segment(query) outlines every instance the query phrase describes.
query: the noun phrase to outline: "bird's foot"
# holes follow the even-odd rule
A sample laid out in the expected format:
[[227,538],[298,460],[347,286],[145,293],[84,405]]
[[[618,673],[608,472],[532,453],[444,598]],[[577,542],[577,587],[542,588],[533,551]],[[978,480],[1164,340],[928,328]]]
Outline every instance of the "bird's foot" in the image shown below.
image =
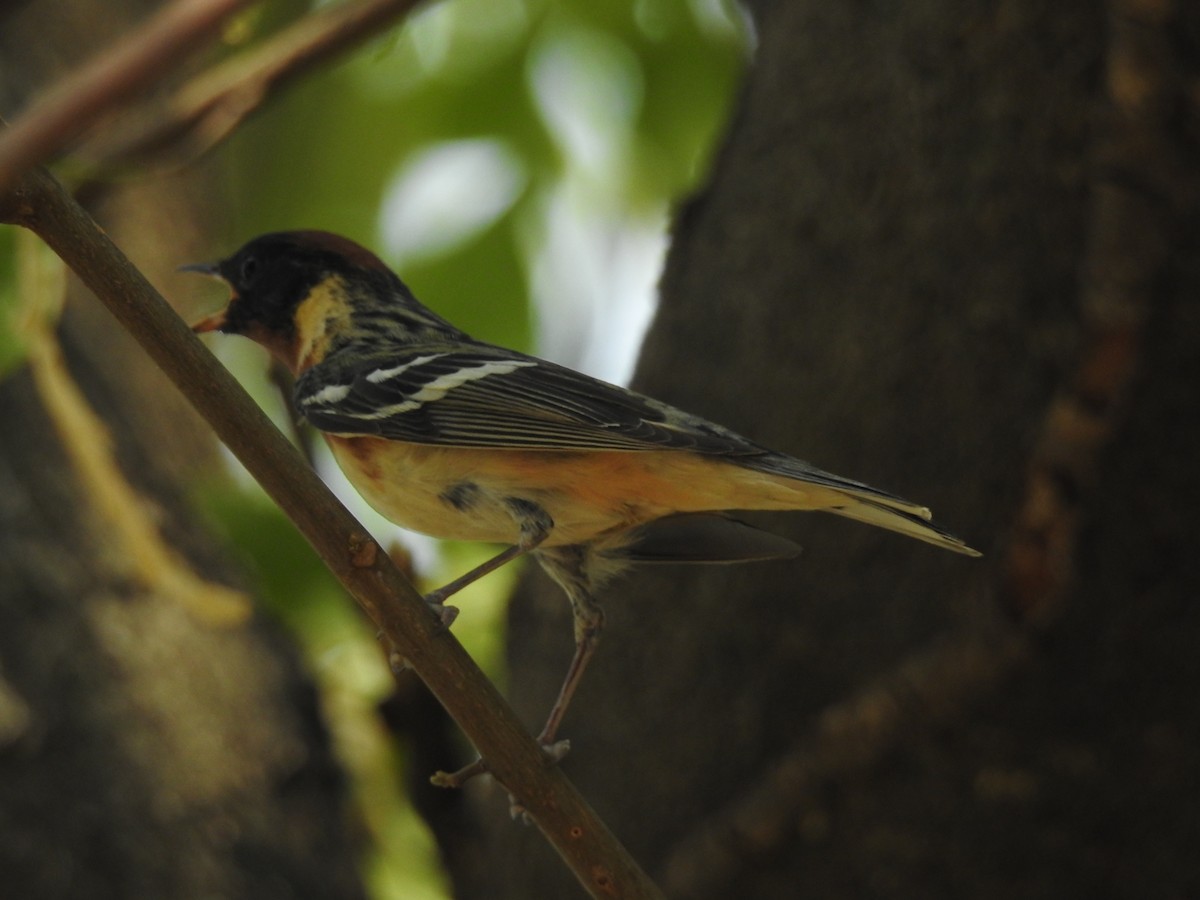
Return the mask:
[[481,756],[473,762],[454,772],[437,771],[430,778],[431,785],[449,789],[457,789],[462,787],[473,778],[490,772],[486,763]]
[[[434,786],[452,789],[460,788],[473,778],[490,773],[490,768],[481,756],[471,763],[454,772],[437,771],[430,777],[430,781]],[[568,753],[570,749],[570,740],[560,740],[549,745],[542,744],[542,749],[551,764],[557,765]]]
[[569,753],[571,744],[569,739],[562,739],[548,743],[539,737],[539,744],[541,744],[543,751],[553,764],[559,764]]
[[458,607],[447,605],[443,602],[448,595],[439,589],[426,594],[423,598],[430,609],[438,619],[442,629],[449,629],[460,613]]

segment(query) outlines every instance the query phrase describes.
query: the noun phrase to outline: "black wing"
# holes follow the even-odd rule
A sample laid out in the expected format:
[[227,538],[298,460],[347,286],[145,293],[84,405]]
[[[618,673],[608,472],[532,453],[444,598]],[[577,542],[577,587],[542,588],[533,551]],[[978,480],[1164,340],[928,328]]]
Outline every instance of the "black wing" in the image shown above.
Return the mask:
[[767,450],[723,428],[646,397],[543,360],[486,345],[412,346],[381,356],[340,360],[336,354],[306,372],[295,385],[298,410],[319,430],[346,435],[371,435],[418,443],[515,449],[600,450],[688,449],[707,454],[750,457],[769,454]]
[[319,430],[342,435],[368,435],[416,443],[474,448],[545,450],[685,450],[721,457],[746,468],[826,487],[866,502],[862,516],[851,503],[840,514],[874,521],[895,510],[922,527],[931,514],[923,507],[860,482],[821,470],[799,459],[766,449],[727,429],[653,399],[543,360],[485,344],[457,343],[453,345],[411,345],[379,355],[334,354],[304,373],[296,382],[295,397],[300,412]]

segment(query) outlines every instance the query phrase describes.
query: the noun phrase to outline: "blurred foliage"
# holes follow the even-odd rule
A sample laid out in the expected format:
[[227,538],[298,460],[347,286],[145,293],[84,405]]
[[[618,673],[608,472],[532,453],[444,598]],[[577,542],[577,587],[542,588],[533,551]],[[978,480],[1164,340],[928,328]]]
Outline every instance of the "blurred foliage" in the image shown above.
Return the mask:
[[17,230],[15,226],[0,225],[0,379],[20,363],[24,356],[23,344],[17,331],[18,300],[16,290],[16,242]]
[[[568,172],[587,165],[539,96],[555,89],[554,75],[588,81],[569,125],[596,143],[609,139],[596,131],[618,127],[622,115],[628,118],[628,137],[608,164],[591,170],[596,201],[617,199],[632,215],[655,208],[692,190],[706,169],[715,137],[727,117],[735,77],[745,50],[735,17],[717,3],[681,0],[594,3],[541,0],[454,0],[424,7],[397,33],[389,34],[353,58],[302,83],[241,130],[235,142],[231,197],[234,210],[232,243],[263,231],[312,226],[342,233],[379,250],[390,263],[403,262],[403,277],[426,302],[452,321],[494,342],[529,350],[531,334],[525,275],[541,242],[522,240],[522,232],[537,231],[546,192]],[[522,172],[524,188],[508,209],[487,227],[438,252],[399,261],[379,240],[381,200],[398,171],[418,154],[444,142],[485,138],[504,148]],[[479,195],[491,186],[477,183],[465,189]]]
[[[402,753],[379,719],[378,706],[391,692],[392,681],[374,628],[296,530],[263,493],[251,487],[239,488],[224,480],[198,486],[194,493],[195,504],[236,554],[266,612],[278,618],[297,637],[320,689],[322,707],[330,725],[337,755],[352,774],[352,796],[369,841],[364,871],[374,898],[437,898],[447,896],[433,841],[405,795]],[[502,654],[502,600],[512,588],[517,569],[509,567],[462,591],[453,601],[462,609],[454,632],[481,666],[494,673],[499,668]],[[484,561],[491,549],[474,544],[455,546],[419,586],[427,590]]]
[[[701,181],[730,106],[745,44],[735,16],[718,2],[675,0],[593,3],[586,0],[454,0],[431,5],[351,59],[304,81],[243,128],[230,146],[230,248],[256,233],[293,228],[318,228],[343,233],[381,252],[425,302],[452,321],[484,339],[529,350],[532,344],[531,273],[547,243],[549,198],[569,183],[571,203],[604,207],[631,222],[653,217]],[[402,794],[394,750],[374,711],[391,686],[371,629],[292,529],[260,495],[206,490],[207,506],[257,574],[268,607],[300,635],[318,678],[341,756],[354,773],[363,820],[374,843],[365,871],[376,899],[445,896],[430,840]],[[495,678],[503,660],[503,604],[518,569],[511,565],[459,595],[455,634]],[[495,547],[445,547],[434,572],[421,572],[430,588],[482,561]],[[274,4],[260,12],[251,29],[263,33],[304,10],[300,4]]]
[[0,225],[0,380],[16,368],[26,359],[31,332],[53,327],[60,315],[65,292],[66,268],[58,257],[31,232],[14,226]]
[[[215,250],[223,254],[258,232],[314,227],[343,233],[379,251],[430,306],[470,332],[497,343],[532,350],[534,274],[546,253],[570,250],[594,254],[588,266],[567,258],[558,269],[593,278],[611,268],[615,232],[661,232],[665,209],[700,184],[730,108],[746,42],[735,11],[721,0],[448,0],[423,7],[402,26],[351,58],[307,77],[246,124],[221,152],[228,182],[229,231]],[[446,896],[431,840],[404,798],[398,755],[376,712],[392,685],[372,628],[292,527],[254,485],[244,480],[197,486],[196,502],[242,560],[268,611],[297,634],[319,683],[340,756],[354,775],[356,803],[373,845],[363,866],[377,900]],[[510,565],[453,598],[462,611],[454,631],[485,669],[502,677],[503,605],[519,567]],[[0,374],[19,362],[21,351],[14,330],[16,249],[13,228],[0,228]],[[263,375],[266,356],[246,342],[217,338],[211,344],[281,424],[286,424],[277,396]],[[231,47],[248,46],[308,10],[302,2],[273,2],[254,8],[225,33]],[[484,560],[496,548],[474,545],[445,547],[435,563],[418,567],[424,586],[434,587]],[[582,241],[550,241],[562,210],[603,222]],[[356,509],[385,543],[389,534],[361,506]]]

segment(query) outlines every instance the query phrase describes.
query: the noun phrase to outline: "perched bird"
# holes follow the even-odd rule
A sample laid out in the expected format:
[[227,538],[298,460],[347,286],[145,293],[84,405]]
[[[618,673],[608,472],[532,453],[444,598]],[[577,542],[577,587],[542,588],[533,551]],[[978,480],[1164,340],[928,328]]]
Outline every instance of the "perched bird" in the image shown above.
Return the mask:
[[319,231],[294,231],[258,236],[224,261],[183,268],[221,278],[233,289],[228,307],[194,325],[194,331],[245,335],[262,345],[295,374],[294,401],[299,413],[322,432],[343,471],[371,506],[396,524],[440,538],[505,543],[509,549],[426,597],[437,606],[456,591],[515,557],[530,552],[564,590],[573,608],[576,651],[539,741],[550,746],[603,628],[604,615],[595,598],[601,585],[628,564],[639,561],[726,562],[789,557],[799,551],[795,543],[724,516],[727,510],[821,510],[889,529],[961,554],[979,554],[930,522],[930,510],[864,484],[826,472],[664,403],[540,359],[474,339],[419,303],[407,286],[372,253],[343,237]]

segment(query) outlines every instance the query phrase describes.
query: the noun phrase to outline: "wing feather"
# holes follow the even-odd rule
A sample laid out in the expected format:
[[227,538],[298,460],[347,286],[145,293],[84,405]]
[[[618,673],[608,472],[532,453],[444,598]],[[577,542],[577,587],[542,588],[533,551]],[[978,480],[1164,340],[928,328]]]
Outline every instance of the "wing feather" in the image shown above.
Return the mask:
[[543,360],[495,347],[464,342],[451,346],[411,346],[385,355],[333,354],[298,378],[294,395],[300,412],[319,430],[342,435],[370,435],[408,442],[469,448],[583,451],[685,450],[723,458],[747,469],[832,489],[847,500],[844,504],[830,504],[829,511],[891,529],[964,553],[975,552],[931,523],[928,509],[868,485],[829,473],[787,455],[771,451],[724,428],[647,397]]
[[545,361],[497,348],[469,346],[443,350],[417,346],[386,356],[339,360],[336,355],[307,371],[296,383],[296,399],[299,410],[317,429],[340,434],[376,435],[397,440],[468,447],[490,447],[515,449],[614,450],[686,449],[721,455],[760,455],[769,451],[725,430],[633,392]]
[[827,472],[793,457],[769,450],[725,428],[639,394],[543,360],[489,345],[462,343],[451,347],[411,346],[385,356],[333,355],[310,369],[297,382],[295,392],[298,410],[318,429],[342,435],[370,435],[408,442],[475,448],[547,450],[685,450],[721,457],[750,469],[826,487],[921,520],[929,520],[928,509],[863,483]]

